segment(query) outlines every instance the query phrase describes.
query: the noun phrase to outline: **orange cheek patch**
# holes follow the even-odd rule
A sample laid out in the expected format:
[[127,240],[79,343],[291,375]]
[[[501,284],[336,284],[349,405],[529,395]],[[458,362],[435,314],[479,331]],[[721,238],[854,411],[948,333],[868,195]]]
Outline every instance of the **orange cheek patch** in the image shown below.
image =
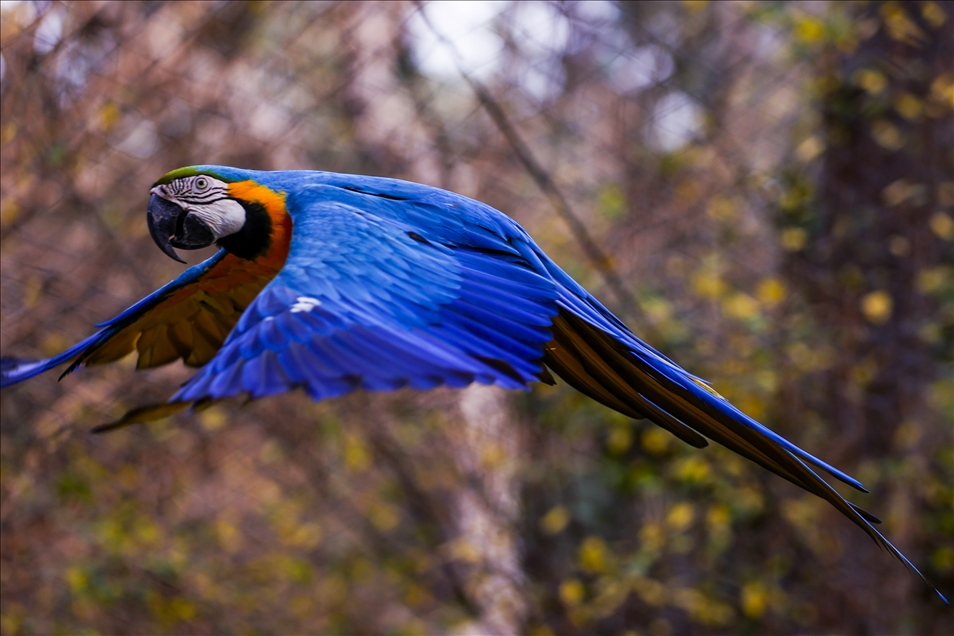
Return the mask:
[[234,198],[248,202],[262,204],[272,220],[272,242],[268,252],[254,261],[259,264],[277,270],[283,266],[288,253],[291,237],[292,223],[285,206],[285,194],[274,191],[252,180],[248,180],[229,184],[229,194]]

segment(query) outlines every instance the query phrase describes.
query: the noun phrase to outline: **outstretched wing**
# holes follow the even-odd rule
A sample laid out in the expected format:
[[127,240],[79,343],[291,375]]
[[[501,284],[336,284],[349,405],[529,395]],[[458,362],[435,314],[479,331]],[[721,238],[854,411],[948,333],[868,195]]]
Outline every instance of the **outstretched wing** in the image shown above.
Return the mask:
[[547,345],[545,364],[562,378],[582,392],[624,413],[637,411],[692,445],[703,448],[710,438],[828,502],[866,532],[877,544],[890,552],[945,599],[909,560],[872,525],[882,523],[879,519],[845,499],[812,469],[812,465],[863,492],[868,492],[856,479],[808,453],[741,412],[700,379],[688,373],[644,343],[584,289],[571,279],[540,252],[541,264],[557,282],[559,314],[554,320],[554,340]]
[[519,389],[541,379],[544,344],[551,339],[551,318],[557,313],[554,281],[536,272],[503,236],[479,248],[441,244],[421,237],[415,226],[394,218],[370,214],[348,203],[326,201],[311,203],[306,211],[296,214],[293,238],[285,267],[249,306],[218,354],[171,399],[182,402],[213,400],[243,393],[255,398],[300,387],[319,400],[357,389],[390,390],[406,386],[425,390],[440,385],[459,387],[475,381]]
[[113,319],[98,325],[99,331],[56,357],[40,361],[28,361],[5,357],[0,365],[0,387],[11,385],[67,362],[71,362],[65,374],[86,365],[101,364],[117,360],[134,351],[138,353],[137,368],[151,368],[181,359],[189,366],[200,366],[212,359],[245,309],[278,271],[272,267],[237,258],[222,250],[202,263],[188,269],[175,279],[127,309]]

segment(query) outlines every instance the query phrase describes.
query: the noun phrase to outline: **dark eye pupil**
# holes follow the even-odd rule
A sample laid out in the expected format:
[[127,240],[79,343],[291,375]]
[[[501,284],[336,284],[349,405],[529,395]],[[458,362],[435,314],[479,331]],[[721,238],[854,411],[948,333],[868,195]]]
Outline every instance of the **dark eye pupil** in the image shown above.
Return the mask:
[[197,182],[197,187],[201,189],[204,189],[207,185],[207,183],[205,179],[199,179]]

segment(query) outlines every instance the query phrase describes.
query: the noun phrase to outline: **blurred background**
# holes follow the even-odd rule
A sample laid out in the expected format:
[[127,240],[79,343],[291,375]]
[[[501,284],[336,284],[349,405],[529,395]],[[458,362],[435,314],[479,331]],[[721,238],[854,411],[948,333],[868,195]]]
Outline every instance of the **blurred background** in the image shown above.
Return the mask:
[[[50,357],[183,270],[153,246],[143,218],[151,182],[174,167],[207,162],[259,169],[303,168],[388,176],[432,184],[487,202],[521,222],[549,254],[644,337],[769,427],[862,480],[872,494],[844,493],[885,520],[885,532],[948,597],[954,595],[954,343],[954,5],[949,2],[341,2],[1,2],[0,7],[0,330],[4,355]],[[87,430],[139,404],[164,399],[192,373],[179,364],[139,374],[130,360],[56,380],[53,373],[4,390],[0,399],[0,632],[7,634],[646,634],[950,634],[954,617],[920,581],[829,506],[718,446],[696,451],[649,423],[625,418],[560,385],[514,394],[488,388],[356,395],[316,404],[300,394],[222,406],[96,437]]]

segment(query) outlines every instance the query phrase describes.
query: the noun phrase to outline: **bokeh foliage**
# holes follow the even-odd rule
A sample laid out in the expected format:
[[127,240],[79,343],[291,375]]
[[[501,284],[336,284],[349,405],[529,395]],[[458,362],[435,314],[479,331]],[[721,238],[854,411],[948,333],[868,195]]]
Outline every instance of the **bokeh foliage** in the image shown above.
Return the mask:
[[[169,169],[198,162],[267,169],[308,168],[391,176],[434,184],[486,201],[517,219],[561,265],[614,308],[643,336],[768,426],[862,480],[873,493],[850,498],[885,519],[885,532],[950,597],[954,591],[954,323],[954,13],[951,2],[821,3],[505,3],[458,16],[482,38],[468,53],[464,35],[449,38],[462,63],[434,44],[442,10],[413,3],[17,3],[0,8],[0,242],[0,305],[4,355],[50,356],[181,271],[152,246],[142,218],[150,183]],[[490,389],[357,395],[315,405],[300,394],[220,407],[98,437],[85,431],[137,404],[165,397],[190,373],[180,366],[134,375],[129,361],[56,380],[49,376],[3,391],[0,408],[0,633],[432,633],[631,634],[950,633],[954,616],[913,577],[828,506],[719,447],[693,450],[651,424],[629,420],[560,385],[513,396]],[[494,53],[478,65],[468,55]]]

